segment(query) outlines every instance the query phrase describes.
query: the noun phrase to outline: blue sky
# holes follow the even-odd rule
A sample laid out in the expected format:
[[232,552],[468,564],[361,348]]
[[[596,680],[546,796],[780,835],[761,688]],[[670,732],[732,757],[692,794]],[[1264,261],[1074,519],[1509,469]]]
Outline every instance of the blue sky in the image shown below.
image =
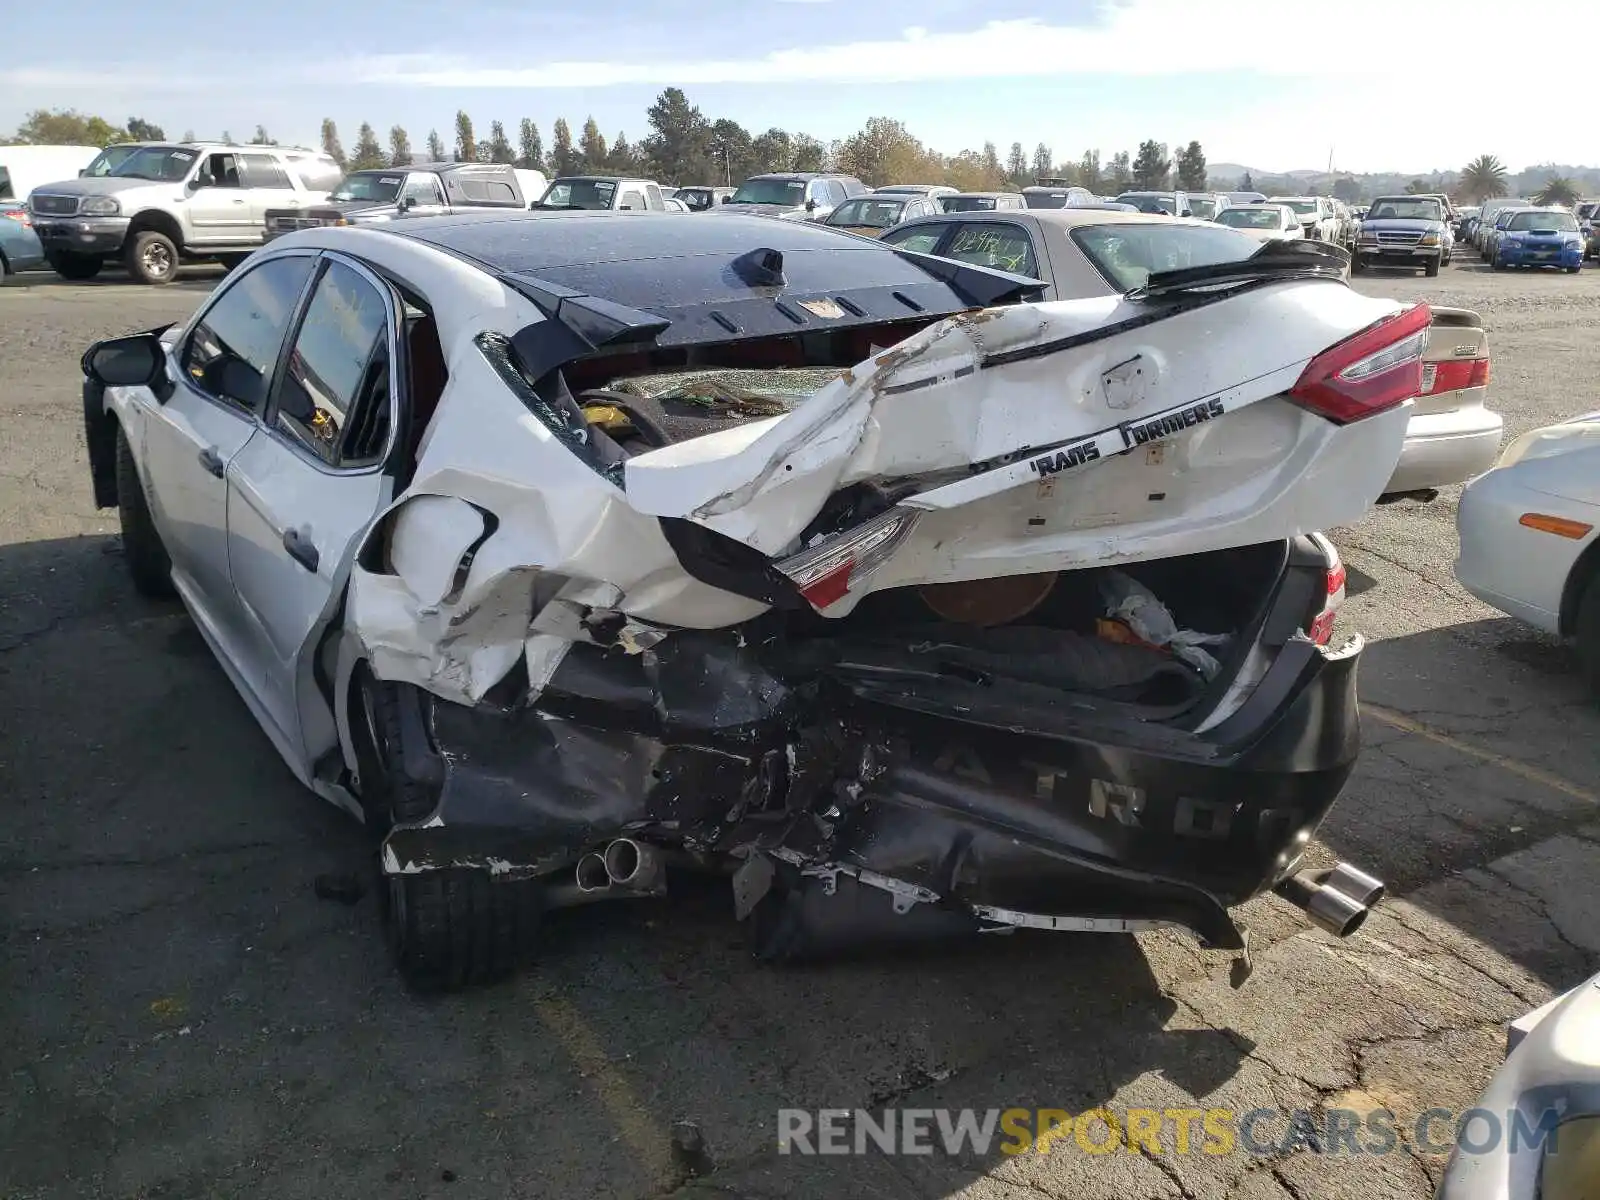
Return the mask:
[[[247,136],[259,122],[281,141],[314,143],[322,116],[334,117],[348,149],[363,119],[380,131],[401,123],[419,149],[431,127],[450,141],[456,109],[467,109],[483,137],[491,120],[536,119],[548,144],[552,120],[564,115],[575,130],[592,114],[609,140],[622,130],[634,142],[647,133],[644,111],[663,86],[678,84],[708,117],[729,116],[756,133],[772,125],[829,139],[847,136],[875,114],[902,118],[924,142],[949,154],[994,139],[1003,155],[1012,141],[1049,144],[1060,161],[1097,147],[1104,158],[1149,136],[1170,143],[1198,138],[1211,159],[1282,171],[1335,165],[1356,171],[1449,169],[1480,153],[1496,153],[1515,170],[1541,161],[1594,161],[1581,74],[1514,59],[1495,61],[1493,93],[1538,98],[1539,119],[1531,122],[1519,104],[1480,104],[1483,37],[1511,18],[1500,2],[1428,0],[924,0],[886,5],[855,0],[635,0],[527,5],[510,0],[391,0],[353,5],[321,0],[279,0],[267,8],[190,0],[82,0],[72,6],[69,28],[94,35],[64,37],[61,11],[35,4],[8,8],[0,67],[0,129],[10,129],[32,107],[73,107],[119,120],[138,114],[177,134]],[[204,44],[173,35],[205,30]],[[1317,37],[1319,21],[1334,27],[1334,38]],[[1364,55],[1364,28],[1380,50]]]

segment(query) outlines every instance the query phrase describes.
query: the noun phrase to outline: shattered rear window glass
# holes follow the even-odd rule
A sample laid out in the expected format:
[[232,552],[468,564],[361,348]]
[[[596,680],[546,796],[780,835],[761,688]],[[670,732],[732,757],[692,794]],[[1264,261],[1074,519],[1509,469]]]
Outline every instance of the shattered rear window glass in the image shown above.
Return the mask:
[[1218,224],[1190,225],[1163,222],[1125,223],[1078,227],[1071,232],[1074,242],[1118,291],[1125,292],[1144,286],[1151,274],[1242,261],[1262,249],[1256,239]]

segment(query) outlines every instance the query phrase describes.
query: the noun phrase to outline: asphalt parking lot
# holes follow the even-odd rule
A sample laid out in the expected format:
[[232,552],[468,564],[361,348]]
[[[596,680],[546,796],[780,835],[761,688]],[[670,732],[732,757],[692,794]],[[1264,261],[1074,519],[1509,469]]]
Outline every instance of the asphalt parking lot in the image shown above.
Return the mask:
[[[1403,1129],[1424,1108],[1468,1108],[1500,1058],[1505,1022],[1600,968],[1600,716],[1566,651],[1472,600],[1452,579],[1454,498],[1387,506],[1333,535],[1351,568],[1351,598],[1339,624],[1372,639],[1361,669],[1367,748],[1318,848],[1385,877],[1394,896],[1354,939],[1334,942],[1273,897],[1249,905],[1256,974],[1240,991],[1228,987],[1228,961],[1178,936],[1021,935],[930,953],[795,969],[762,968],[746,955],[722,888],[691,892],[666,906],[594,906],[553,919],[539,969],[498,988],[427,1002],[405,993],[384,957],[373,896],[348,906],[313,894],[318,874],[357,870],[364,846],[352,824],[296,785],[179,608],[140,601],[124,578],[114,515],[91,508],[76,363],[91,340],[185,317],[217,279],[200,273],[165,290],[34,277],[0,291],[0,778],[8,834],[0,848],[0,1197],[140,1197],[800,1197],[823,1196],[1296,1200],[1429,1197],[1444,1157],[1404,1139],[1394,1154],[1085,1154],[1072,1145],[1014,1157],[793,1157],[774,1152],[779,1108],[1392,1108]],[[1460,259],[1439,278],[1365,275],[1361,290],[1475,307],[1485,316],[1494,360],[1490,400],[1515,433],[1598,407],[1600,275],[1498,274]],[[673,1123],[693,1122],[704,1142],[694,1154],[672,1144]]]

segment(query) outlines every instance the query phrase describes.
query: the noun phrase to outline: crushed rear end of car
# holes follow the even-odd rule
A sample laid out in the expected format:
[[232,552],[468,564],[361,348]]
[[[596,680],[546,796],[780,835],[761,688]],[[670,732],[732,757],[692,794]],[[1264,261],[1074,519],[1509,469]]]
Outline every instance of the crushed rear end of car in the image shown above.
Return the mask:
[[[480,342],[485,369],[532,414],[474,467],[465,438],[436,423],[411,487],[377,525],[353,575],[347,624],[377,676],[406,684],[402,760],[438,797],[430,817],[388,831],[382,861],[391,879],[466,868],[539,891],[546,908],[661,895],[675,866],[724,872],[757,955],[780,960],[891,942],[1020,929],[1125,932],[1171,924],[1222,950],[1248,948],[1228,909],[1272,888],[1336,936],[1355,931],[1383,888],[1354,867],[1302,872],[1299,862],[1358,757],[1357,637],[1333,640],[1345,569],[1320,529],[1360,515],[1390,478],[1421,376],[1430,312],[1357,296],[1344,285],[1342,251],[1286,243],[1244,261],[1165,270],[1125,298],[1024,304],[1027,281],[947,263],[933,266],[969,298],[964,311],[938,316],[905,291],[751,298],[749,310],[723,305],[673,347],[673,319],[517,280],[551,318],[511,338]],[[773,302],[792,325],[803,311],[838,326],[815,338],[741,336]],[[520,435],[567,456],[511,479]],[[783,278],[782,255],[757,253],[734,265],[763,288]],[[900,306],[895,322],[871,318],[884,302]],[[602,481],[587,512],[583,479]]]

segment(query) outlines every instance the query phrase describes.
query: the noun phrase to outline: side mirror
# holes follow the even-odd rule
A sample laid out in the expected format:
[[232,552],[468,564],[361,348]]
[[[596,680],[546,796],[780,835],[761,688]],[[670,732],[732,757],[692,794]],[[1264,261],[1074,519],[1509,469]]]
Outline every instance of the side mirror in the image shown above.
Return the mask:
[[417,202],[415,197],[407,196],[402,196],[398,203],[398,210],[403,213],[408,212],[415,207]]
[[817,203],[814,198],[808,198],[805,203],[804,208],[808,213],[816,211]]
[[720,198],[719,203],[724,204],[728,204],[732,199],[731,195],[724,195]]
[[149,332],[98,342],[86,352],[81,363],[84,375],[103,387],[149,387],[163,399],[170,393],[170,381],[167,375],[165,351],[157,335]]

